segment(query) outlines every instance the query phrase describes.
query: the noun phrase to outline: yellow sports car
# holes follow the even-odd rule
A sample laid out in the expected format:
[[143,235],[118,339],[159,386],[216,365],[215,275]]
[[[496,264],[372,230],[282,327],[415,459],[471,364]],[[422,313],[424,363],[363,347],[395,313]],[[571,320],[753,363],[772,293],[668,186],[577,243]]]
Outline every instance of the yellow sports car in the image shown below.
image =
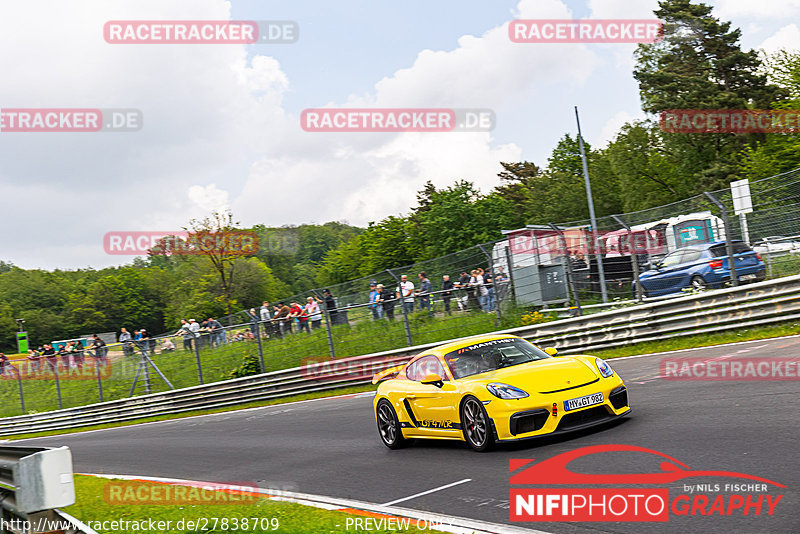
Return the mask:
[[466,441],[473,450],[486,451],[498,443],[577,430],[619,418],[630,412],[627,390],[622,380],[603,359],[585,355],[557,356],[554,348],[541,349],[520,337],[509,335],[482,335],[446,344],[424,352],[405,364],[380,372],[373,377],[373,383],[380,382],[374,403],[377,425],[382,442],[391,449],[401,448],[414,438],[450,439]]

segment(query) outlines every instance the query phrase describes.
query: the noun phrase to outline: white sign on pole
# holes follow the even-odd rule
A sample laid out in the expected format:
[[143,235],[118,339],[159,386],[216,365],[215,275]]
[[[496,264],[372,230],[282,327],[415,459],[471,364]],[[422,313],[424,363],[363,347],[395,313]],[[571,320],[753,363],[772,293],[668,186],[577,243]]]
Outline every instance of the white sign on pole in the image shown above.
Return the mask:
[[730,183],[735,215],[741,215],[753,212],[752,203],[748,179],[735,181]]

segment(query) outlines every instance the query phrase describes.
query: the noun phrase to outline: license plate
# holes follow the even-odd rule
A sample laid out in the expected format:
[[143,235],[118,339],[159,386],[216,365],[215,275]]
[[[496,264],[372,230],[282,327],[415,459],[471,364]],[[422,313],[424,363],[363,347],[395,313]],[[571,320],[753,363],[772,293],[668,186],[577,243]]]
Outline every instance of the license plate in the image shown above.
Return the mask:
[[752,280],[756,279],[756,275],[754,274],[747,274],[739,277],[740,282],[741,281]]
[[565,411],[569,411],[578,409],[597,404],[600,404],[604,402],[604,397],[603,393],[597,393],[581,397],[564,401],[564,407]]

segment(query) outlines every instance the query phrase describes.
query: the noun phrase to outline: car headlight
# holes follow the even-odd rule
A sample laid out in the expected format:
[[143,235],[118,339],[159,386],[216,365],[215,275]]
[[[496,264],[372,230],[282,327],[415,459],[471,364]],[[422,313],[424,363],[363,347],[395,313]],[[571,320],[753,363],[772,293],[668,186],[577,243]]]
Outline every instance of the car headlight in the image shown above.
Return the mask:
[[604,360],[596,357],[595,362],[597,367],[601,375],[606,378],[613,376],[614,372],[610,365]]
[[491,383],[486,386],[489,392],[493,394],[496,397],[507,400],[512,399],[518,399],[528,397],[528,393],[520,389],[504,383]]

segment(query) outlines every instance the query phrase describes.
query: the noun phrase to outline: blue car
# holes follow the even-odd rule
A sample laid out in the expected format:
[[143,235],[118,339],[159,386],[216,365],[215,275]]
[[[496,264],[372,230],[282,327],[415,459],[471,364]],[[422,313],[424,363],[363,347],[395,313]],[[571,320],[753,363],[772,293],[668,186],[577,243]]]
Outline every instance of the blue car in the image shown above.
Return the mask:
[[[644,295],[652,297],[680,292],[685,288],[693,288],[698,289],[723,287],[731,279],[725,241],[694,245],[670,253],[653,265],[651,269],[639,274]],[[766,275],[765,265],[758,254],[741,241],[733,241],[733,247],[737,276],[740,282],[754,282],[764,280]],[[631,287],[635,296],[635,283]]]

